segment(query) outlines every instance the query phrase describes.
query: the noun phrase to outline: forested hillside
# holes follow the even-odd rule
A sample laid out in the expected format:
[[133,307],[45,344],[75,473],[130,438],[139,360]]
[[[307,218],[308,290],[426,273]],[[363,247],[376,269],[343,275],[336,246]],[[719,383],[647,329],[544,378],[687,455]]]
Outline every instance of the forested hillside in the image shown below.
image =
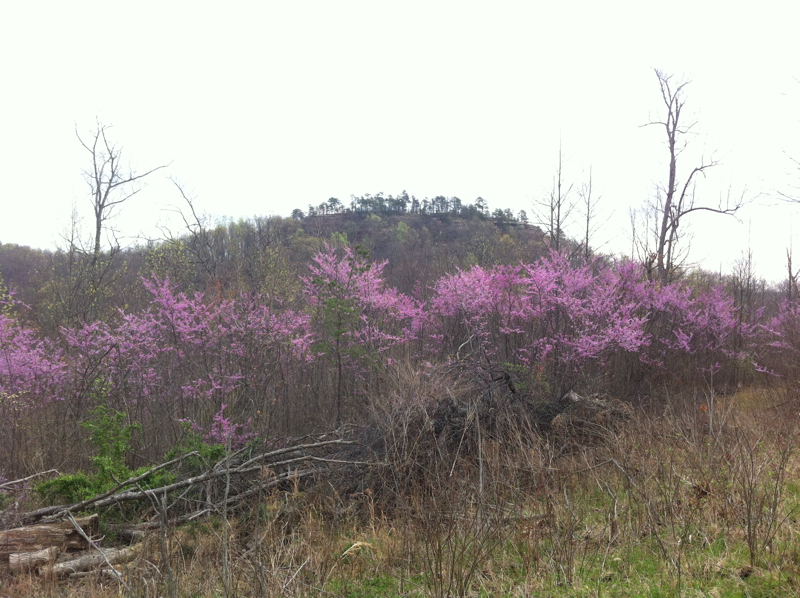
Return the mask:
[[92,253],[73,241],[56,252],[0,243],[0,271],[7,286],[14,288],[16,298],[33,309],[20,314],[48,332],[57,331],[60,324],[91,320],[94,314],[113,315],[118,308],[141,309],[145,303],[131,303],[142,296],[141,277],[167,277],[183,291],[221,293],[255,292],[291,298],[287,276],[305,273],[310,257],[327,245],[361,245],[377,261],[389,260],[385,273],[389,284],[410,293],[419,280],[424,288],[443,273],[475,265],[510,263],[541,256],[546,247],[542,230],[508,216],[493,218],[471,206],[440,212],[375,209],[306,216],[298,209],[294,218],[258,217],[245,221],[216,223],[194,218],[184,230],[169,234],[169,238],[104,253],[101,266],[90,272]]

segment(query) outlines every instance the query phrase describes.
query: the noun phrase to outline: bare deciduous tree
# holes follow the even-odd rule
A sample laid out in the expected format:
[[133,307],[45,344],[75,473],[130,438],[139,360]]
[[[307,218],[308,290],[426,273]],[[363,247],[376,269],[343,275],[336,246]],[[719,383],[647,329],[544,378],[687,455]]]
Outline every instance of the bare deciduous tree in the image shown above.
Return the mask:
[[[785,191],[777,191],[777,193],[783,200],[794,203],[800,203],[800,185],[794,184],[789,186]],[[787,152],[785,154],[793,166],[796,171],[796,175],[800,175],[800,159],[798,159]],[[800,79],[796,78],[795,81],[800,84]]]
[[558,163],[552,186],[548,196],[534,205],[534,213],[540,226],[544,229],[549,239],[550,246],[558,252],[561,248],[561,243],[564,233],[564,227],[576,204],[569,197],[573,188],[572,184],[566,185],[563,174],[563,152],[560,143],[559,148]]
[[[188,196],[183,187],[177,180],[170,178],[188,207],[192,217],[190,217],[181,210],[177,210],[183,221],[187,240],[186,247],[191,256],[192,262],[195,266],[199,267],[206,277],[211,280],[215,280],[217,276],[218,262],[214,250],[211,233],[206,224],[206,218],[202,218],[198,215],[194,205],[194,200]],[[179,240],[170,233],[167,239],[172,242]]]
[[[158,166],[143,173],[138,174],[122,162],[122,149],[112,143],[107,134],[109,126],[97,121],[96,128],[86,136],[82,136],[76,127],[75,132],[80,144],[91,156],[88,167],[82,173],[90,191],[90,200],[93,210],[93,239],[84,241],[81,236],[77,211],[73,211],[71,226],[63,238],[67,246],[55,254],[54,271],[60,273],[45,291],[53,295],[50,318],[52,326],[69,325],[97,318],[112,306],[107,300],[121,274],[118,267],[117,258],[120,248],[113,230],[109,226],[109,222],[116,214],[120,206],[139,192],[144,178],[167,165]],[[107,252],[103,250],[103,233],[111,233],[110,246]]]
[[786,251],[787,261],[787,269],[786,290],[787,300],[791,301],[797,297],[798,281],[798,276],[800,276],[800,270],[796,270],[793,266],[793,244],[790,237],[790,244]]
[[698,176],[706,177],[706,171],[719,163],[712,158],[708,160],[701,158],[700,163],[691,169],[685,179],[681,180],[678,171],[678,159],[688,144],[687,137],[691,132],[696,123],[685,124],[682,117],[685,103],[684,93],[689,81],[673,82],[672,76],[655,69],[664,106],[666,112],[660,120],[653,120],[644,126],[655,125],[664,127],[669,155],[668,177],[665,185],[659,188],[656,202],[651,206],[656,212],[655,245],[655,274],[660,281],[667,282],[673,275],[678,262],[677,244],[680,238],[680,226],[684,217],[693,212],[706,211],[722,214],[733,215],[743,206],[742,198],[732,201],[729,193],[716,207],[696,202],[696,185]]
[[[592,255],[593,249],[590,244],[594,235],[606,225],[613,215],[613,212],[606,217],[602,222],[598,223],[596,220],[599,214],[599,206],[601,197],[594,194],[592,168],[590,166],[587,180],[578,191],[581,209],[581,214],[585,226],[582,244],[578,249],[585,260],[589,260]],[[595,252],[600,247],[594,247]]]
[[141,189],[141,182],[144,178],[169,165],[160,165],[139,175],[129,167],[125,167],[122,162],[122,149],[109,141],[107,131],[111,126],[98,122],[95,130],[91,132],[88,138],[84,139],[76,128],[76,136],[81,144],[91,156],[91,165],[83,174],[89,187],[94,215],[94,241],[91,265],[96,268],[102,251],[102,235],[107,223],[115,214],[118,207],[138,193]]

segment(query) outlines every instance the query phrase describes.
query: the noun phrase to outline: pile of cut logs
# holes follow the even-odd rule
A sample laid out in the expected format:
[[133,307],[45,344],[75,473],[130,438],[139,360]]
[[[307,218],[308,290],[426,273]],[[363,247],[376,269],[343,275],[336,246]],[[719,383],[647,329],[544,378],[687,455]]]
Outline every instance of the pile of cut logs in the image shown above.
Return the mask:
[[131,561],[135,558],[140,550],[139,545],[118,549],[101,549],[93,543],[92,538],[98,536],[98,515],[86,517],[48,524],[33,525],[0,531],[0,569],[4,568],[13,573],[33,573],[44,576],[67,577],[81,577],[97,570],[106,574],[116,574],[110,570],[113,566]]
[[[173,483],[157,488],[143,488],[142,483],[147,477],[164,468],[178,468],[182,461],[200,455],[192,452],[119,483],[112,489],[77,503],[48,506],[22,513],[0,512],[0,572],[24,573],[63,578],[98,574],[110,576],[122,582],[122,573],[117,566],[131,562],[141,554],[146,543],[141,541],[149,530],[162,530],[215,513],[230,514],[250,498],[286,484],[294,484],[355,466],[370,465],[363,461],[355,461],[341,451],[357,443],[350,440],[322,435],[297,439],[280,448],[259,451],[249,448],[227,456],[219,462],[208,464],[204,471],[182,476],[179,469],[175,473],[177,478]],[[137,500],[149,501],[152,507],[146,515],[154,515],[141,523],[113,530],[115,537],[139,543],[120,548],[104,548],[99,545],[99,518],[97,514],[81,517],[72,515]],[[43,473],[4,484],[0,489],[14,488],[31,479],[51,472]],[[186,496],[189,489],[199,489],[192,495]]]

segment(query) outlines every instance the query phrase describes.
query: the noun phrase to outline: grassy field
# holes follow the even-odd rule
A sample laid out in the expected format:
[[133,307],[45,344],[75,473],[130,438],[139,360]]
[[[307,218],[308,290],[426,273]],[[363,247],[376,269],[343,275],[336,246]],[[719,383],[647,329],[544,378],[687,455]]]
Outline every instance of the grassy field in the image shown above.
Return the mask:
[[1,596],[244,596],[378,596],[719,597],[794,596],[800,594],[800,549],[797,518],[800,507],[800,464],[796,450],[798,405],[767,391],[750,390],[725,397],[702,393],[641,402],[621,431],[593,435],[584,428],[541,436],[518,429],[480,438],[479,445],[433,456],[412,445],[397,446],[369,489],[347,494],[341,487],[288,488],[260,498],[243,511],[152,533],[144,557],[131,565],[124,585],[100,576],[67,583],[24,576],[3,578]]

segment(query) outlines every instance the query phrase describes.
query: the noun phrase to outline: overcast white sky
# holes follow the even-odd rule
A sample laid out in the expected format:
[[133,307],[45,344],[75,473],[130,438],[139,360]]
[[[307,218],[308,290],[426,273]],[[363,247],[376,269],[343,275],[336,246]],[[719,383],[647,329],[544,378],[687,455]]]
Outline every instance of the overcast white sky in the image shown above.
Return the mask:
[[[334,196],[349,204],[349,196],[370,193],[459,196],[465,203],[484,196],[492,208],[527,209],[545,194],[554,173],[561,138],[567,179],[580,184],[591,166],[602,209],[613,217],[596,240],[617,253],[630,252],[629,209],[643,204],[666,173],[662,130],[640,127],[662,108],[653,67],[693,80],[687,91],[687,109],[697,121],[694,149],[723,161],[698,188],[698,197],[714,204],[727,188],[755,199],[737,220],[702,216],[693,219],[693,259],[710,269],[727,271],[751,240],[759,273],[771,279],[781,278],[798,208],[778,204],[776,192],[800,181],[786,153],[800,159],[800,45],[796,31],[800,10],[798,2],[765,0],[757,4],[704,1],[446,2],[319,1],[203,2],[0,2],[0,242],[53,248],[68,225],[73,204],[87,218],[91,211],[81,172],[89,164],[73,130],[89,133],[97,119],[114,126],[109,133],[139,172],[171,161],[121,213],[115,224],[125,235],[159,236],[158,222],[179,231],[169,211],[182,201],[166,177],[177,177],[195,197],[198,209],[219,218],[288,213]],[[693,155],[687,153],[682,169],[691,169]]]

